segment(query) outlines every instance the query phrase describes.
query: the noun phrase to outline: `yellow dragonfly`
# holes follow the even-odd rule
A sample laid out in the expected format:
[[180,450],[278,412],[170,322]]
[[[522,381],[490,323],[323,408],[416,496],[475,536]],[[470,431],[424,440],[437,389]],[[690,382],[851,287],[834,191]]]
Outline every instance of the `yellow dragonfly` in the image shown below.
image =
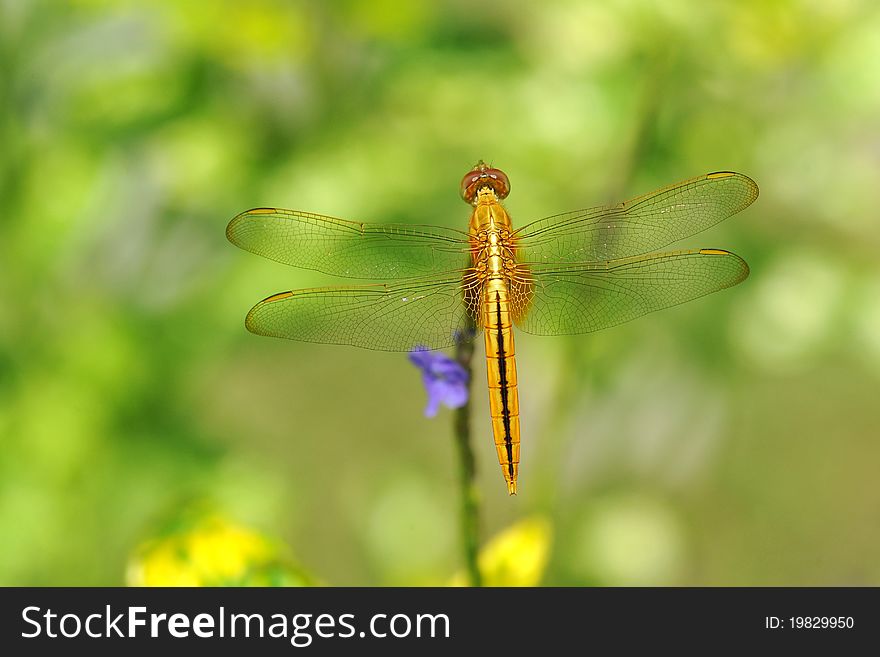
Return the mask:
[[475,327],[484,331],[491,421],[496,449],[509,494],[515,494],[520,456],[519,409],[513,326],[535,335],[572,335],[600,330],[738,284],[749,275],[747,263],[733,253],[718,249],[696,249],[657,253],[651,252],[704,230],[748,207],[758,196],[758,187],[747,175],[720,171],[684,181],[615,205],[579,210],[540,219],[516,229],[501,202],[510,192],[509,178],[500,170],[480,162],[463,177],[459,190],[464,201],[473,207],[467,231],[434,226],[359,223],[301,211],[259,207],[233,217],[226,230],[229,241],[243,249],[286,264],[343,277],[394,282],[294,290],[275,294],[254,305],[246,317],[246,328],[256,334],[309,342],[351,345],[374,350],[401,351],[450,347]]

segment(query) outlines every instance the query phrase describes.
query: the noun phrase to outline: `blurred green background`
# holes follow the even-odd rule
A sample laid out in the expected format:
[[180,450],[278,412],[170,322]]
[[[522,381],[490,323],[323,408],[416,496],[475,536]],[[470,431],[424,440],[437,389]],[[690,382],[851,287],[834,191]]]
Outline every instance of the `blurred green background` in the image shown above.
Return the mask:
[[228,218],[254,205],[282,206],[366,221],[406,221],[464,228],[469,209],[458,199],[458,181],[480,157],[507,171],[514,189],[506,204],[516,223],[624,198],[712,170],[740,170],[758,181],[762,195],[750,209],[682,246],[729,248],[751,263],[752,276],[734,289],[603,332],[571,338],[517,337],[523,436],[520,496],[508,499],[492,445],[482,371],[477,369],[473,419],[486,540],[526,516],[546,519],[554,535],[545,584],[880,585],[880,403],[880,222],[876,211],[880,180],[880,6],[867,0],[702,3],[556,0],[537,3],[348,0],[344,2],[5,2],[0,4],[0,584],[122,585],[129,558],[174,511],[196,502],[278,541],[323,583],[361,585],[443,583],[460,567],[457,473],[449,410],[428,421],[418,373],[402,355],[266,339],[246,333],[242,318],[253,303],[276,291],[336,281],[243,253],[224,240]]

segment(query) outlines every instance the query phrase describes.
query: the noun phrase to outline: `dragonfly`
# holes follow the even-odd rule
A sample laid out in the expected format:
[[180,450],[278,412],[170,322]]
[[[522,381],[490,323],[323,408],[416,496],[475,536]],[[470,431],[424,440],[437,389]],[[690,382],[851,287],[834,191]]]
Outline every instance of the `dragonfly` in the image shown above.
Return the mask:
[[552,215],[515,228],[502,202],[511,190],[507,174],[481,161],[465,174],[460,185],[461,198],[472,208],[467,230],[425,225],[360,223],[307,212],[275,208],[255,208],[235,216],[228,225],[226,235],[235,246],[275,261],[336,276],[382,282],[294,290],[274,294],[256,304],[246,316],[246,328],[255,334],[308,342],[347,345],[376,350],[407,352],[418,348],[443,349],[482,329],[485,343],[490,416],[494,443],[509,495],[516,494],[520,455],[520,423],[514,328],[529,334],[549,336],[583,334],[597,331],[734,286],[747,278],[750,269],[742,258],[726,250],[710,248],[655,252],[659,249],[707,229],[748,207],[758,196],[757,183],[743,174],[723,170],[683,181],[621,203]]

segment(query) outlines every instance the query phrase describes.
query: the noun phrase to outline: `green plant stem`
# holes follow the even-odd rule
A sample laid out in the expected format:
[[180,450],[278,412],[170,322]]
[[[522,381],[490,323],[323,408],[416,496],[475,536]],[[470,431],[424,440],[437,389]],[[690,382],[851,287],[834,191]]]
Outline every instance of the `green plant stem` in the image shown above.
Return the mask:
[[456,411],[454,421],[454,431],[459,457],[461,498],[461,519],[462,543],[469,582],[471,586],[482,586],[482,579],[478,563],[479,537],[479,496],[475,478],[476,472],[474,456],[470,440],[470,399],[472,371],[471,363],[474,350],[473,332],[467,338],[458,340],[456,346],[456,359],[466,371],[468,376],[468,394],[466,403]]

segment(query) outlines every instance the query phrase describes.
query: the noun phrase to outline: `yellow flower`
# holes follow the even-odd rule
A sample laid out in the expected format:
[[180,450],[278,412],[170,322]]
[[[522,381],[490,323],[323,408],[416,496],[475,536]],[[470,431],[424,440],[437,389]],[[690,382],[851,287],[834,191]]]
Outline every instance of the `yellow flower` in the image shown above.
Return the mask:
[[313,583],[310,577],[283,559],[280,547],[267,538],[249,529],[236,525],[216,513],[203,517],[167,535],[147,541],[137,550],[128,567],[127,581],[130,586],[151,586],[308,585]]
[[[552,540],[552,529],[549,521],[541,517],[533,517],[519,521],[491,539],[479,554],[478,561],[485,586],[517,586],[526,587],[539,585],[547,564]],[[450,586],[465,586],[467,582],[464,573],[457,573],[452,580]]]

